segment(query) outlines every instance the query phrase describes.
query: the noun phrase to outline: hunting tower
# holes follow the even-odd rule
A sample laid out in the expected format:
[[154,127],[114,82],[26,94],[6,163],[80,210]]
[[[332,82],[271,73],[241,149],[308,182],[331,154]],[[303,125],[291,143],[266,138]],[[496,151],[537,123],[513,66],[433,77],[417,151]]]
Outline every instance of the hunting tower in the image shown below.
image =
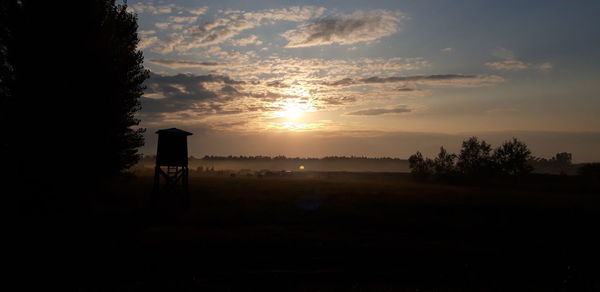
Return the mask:
[[156,160],[154,182],[154,187],[157,192],[161,187],[161,177],[164,178],[166,188],[173,189],[180,185],[185,190],[187,190],[189,174],[188,163],[187,138],[191,133],[175,128],[170,128],[157,131],[158,137],[158,142]]

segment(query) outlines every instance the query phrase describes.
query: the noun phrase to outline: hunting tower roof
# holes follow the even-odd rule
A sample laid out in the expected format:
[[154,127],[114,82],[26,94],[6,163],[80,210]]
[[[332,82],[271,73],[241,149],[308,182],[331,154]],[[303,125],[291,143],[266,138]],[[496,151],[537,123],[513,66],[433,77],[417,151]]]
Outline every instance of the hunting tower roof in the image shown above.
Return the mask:
[[156,133],[157,134],[172,134],[190,136],[188,135],[193,135],[192,133],[182,130],[175,128],[171,128],[167,129],[158,130]]

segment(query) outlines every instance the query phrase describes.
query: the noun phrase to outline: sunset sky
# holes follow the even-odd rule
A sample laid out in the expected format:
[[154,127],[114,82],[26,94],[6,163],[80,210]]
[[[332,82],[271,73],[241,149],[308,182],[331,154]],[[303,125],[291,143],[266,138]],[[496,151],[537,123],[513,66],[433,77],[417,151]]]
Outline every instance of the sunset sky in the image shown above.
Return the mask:
[[457,152],[461,140],[475,134],[496,145],[514,136],[528,143],[536,156],[548,157],[563,151],[572,152],[575,161],[600,161],[600,38],[600,1],[465,1],[461,0],[447,1],[224,1],[213,1],[129,1],[129,7],[138,14],[141,43],[146,66],[151,72],[139,117],[148,131],[144,154],[154,154],[156,129],[176,127],[195,133],[190,138],[190,155],[277,155],[319,157],[329,155],[388,156],[405,158],[418,150],[432,156],[441,145]]

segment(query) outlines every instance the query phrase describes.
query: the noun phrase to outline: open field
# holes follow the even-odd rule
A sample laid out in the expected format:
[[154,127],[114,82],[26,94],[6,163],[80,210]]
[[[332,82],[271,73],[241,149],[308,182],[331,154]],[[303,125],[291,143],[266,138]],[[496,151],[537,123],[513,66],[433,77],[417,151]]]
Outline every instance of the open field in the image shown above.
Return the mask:
[[100,247],[86,263],[93,263],[95,272],[81,277],[80,289],[103,285],[109,289],[120,288],[131,290],[198,288],[218,291],[271,289],[302,291],[310,290],[369,291],[391,290],[426,291],[488,290],[495,287],[499,290],[564,291],[600,289],[598,224],[600,220],[600,196],[552,191],[532,191],[527,187],[474,187],[419,183],[404,174],[368,173],[303,173],[268,177],[194,176],[190,182],[190,207],[186,209],[169,200],[163,200],[160,208],[151,208],[152,177],[141,177],[113,186],[112,194],[95,204],[100,239],[95,239]]

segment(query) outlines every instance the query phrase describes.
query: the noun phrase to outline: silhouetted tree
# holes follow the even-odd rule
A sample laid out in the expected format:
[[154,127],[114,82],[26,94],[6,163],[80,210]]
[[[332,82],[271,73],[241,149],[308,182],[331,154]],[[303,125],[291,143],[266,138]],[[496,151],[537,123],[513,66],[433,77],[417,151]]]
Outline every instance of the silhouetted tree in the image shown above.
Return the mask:
[[126,169],[138,161],[137,148],[143,145],[142,129],[135,129],[139,122],[135,115],[140,108],[139,99],[143,93],[143,83],[148,77],[148,72],[142,67],[143,55],[136,48],[138,41],[136,16],[126,11],[126,5],[117,5],[114,0],[98,0],[80,1],[76,3],[49,1],[21,0],[2,0],[0,11],[0,60],[2,68],[0,72],[1,124],[5,139],[2,156],[11,161],[11,165],[23,168],[31,166],[32,162],[24,158],[30,153],[43,153],[44,159],[39,162],[53,168],[53,175],[83,176],[81,161],[89,152],[101,155],[92,169],[97,173],[84,173],[91,176],[108,176]]
[[499,147],[494,150],[493,156],[494,168],[501,174],[515,176],[528,174],[534,169],[528,162],[531,158],[531,153],[526,144],[514,138],[510,141],[506,141]]
[[434,166],[436,175],[442,177],[446,177],[453,174],[456,170],[456,166],[455,164],[456,158],[456,154],[448,153],[444,147],[440,147],[440,152],[438,155],[433,161]]
[[492,146],[483,140],[479,141],[477,137],[472,137],[462,142],[462,148],[458,156],[457,168],[463,175],[470,176],[489,176],[493,170],[493,163],[491,155]]
[[572,164],[572,153],[562,152],[561,153],[557,153],[551,160],[551,164],[552,163],[557,167],[560,174],[566,174],[571,166]]
[[560,152],[562,153],[558,153],[551,159],[554,160],[559,164],[565,166],[570,166],[572,162],[572,154],[570,153],[564,152]]
[[584,163],[578,170],[578,175],[579,175],[585,178],[593,180],[598,184],[600,181],[600,163]]
[[562,152],[558,153],[550,159],[538,157],[533,157],[529,160],[529,164],[534,168],[535,172],[542,173],[565,174],[569,173],[574,175],[577,169],[572,163],[572,153]]
[[409,167],[413,176],[417,178],[422,179],[428,178],[434,174],[435,168],[434,163],[431,159],[427,158],[423,158],[423,155],[418,151],[409,157]]

